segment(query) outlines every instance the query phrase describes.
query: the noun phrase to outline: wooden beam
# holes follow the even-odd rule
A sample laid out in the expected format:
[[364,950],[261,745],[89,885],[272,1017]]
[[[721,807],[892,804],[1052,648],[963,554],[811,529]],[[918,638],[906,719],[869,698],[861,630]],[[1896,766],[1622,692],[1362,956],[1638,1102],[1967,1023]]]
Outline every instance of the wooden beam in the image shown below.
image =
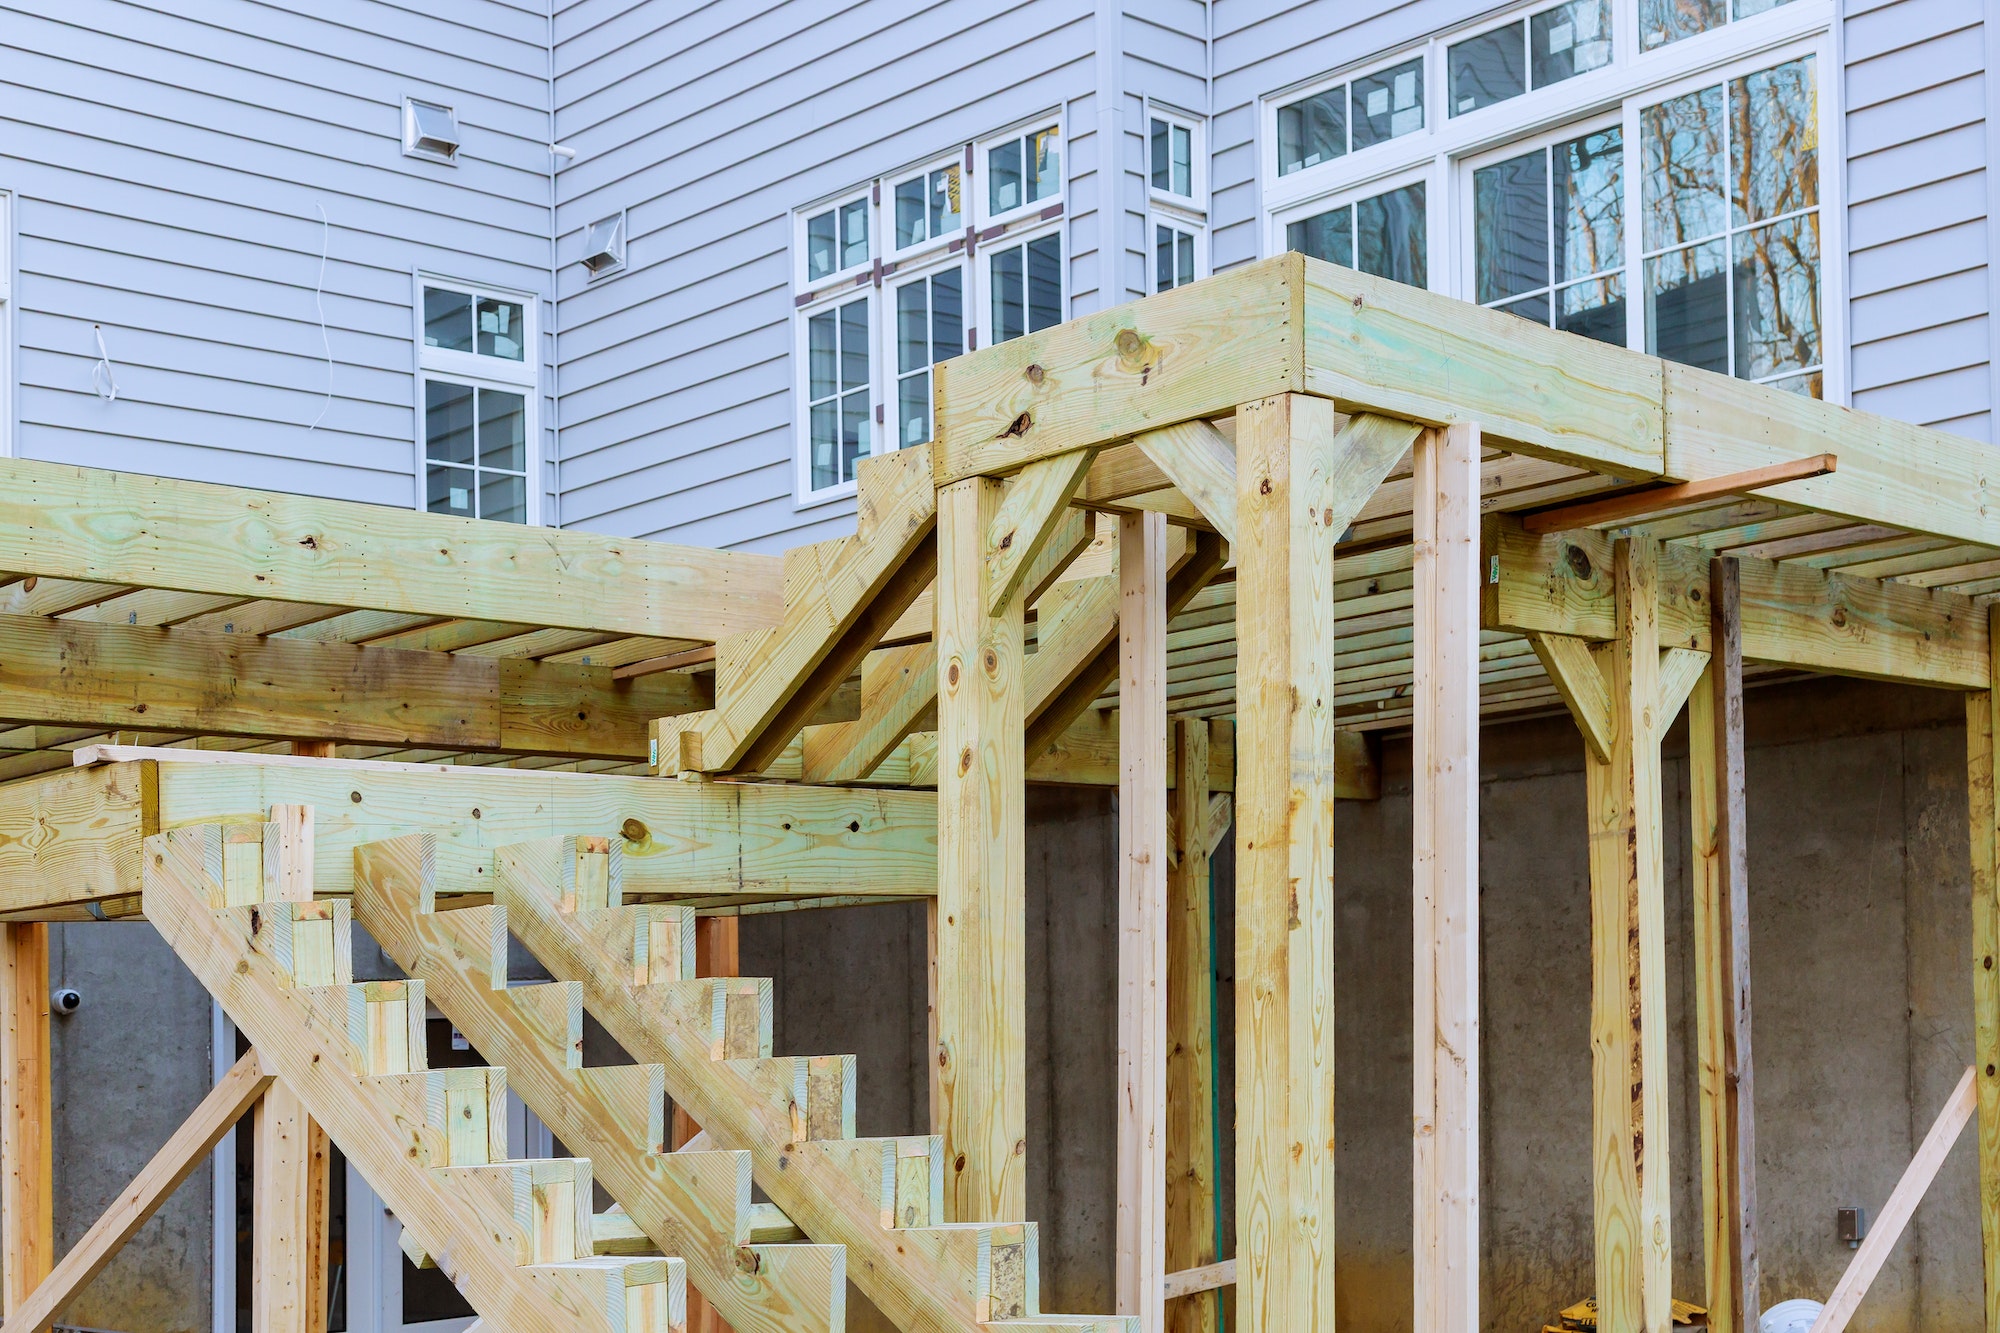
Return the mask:
[[[1971,907],[1974,1028],[1978,1120],[1979,1193],[1986,1319],[1988,1333],[2000,1330],[2000,807],[1996,807],[1996,699],[2000,699],[2000,662],[1995,662],[1990,689],[1967,694],[1968,790],[1972,880]],[[2000,605],[1990,609],[1996,629],[2000,629]]]
[[1670,1333],[1671,1248],[1668,1155],[1665,940],[1660,753],[1657,546],[1642,539],[1626,539],[1614,547],[1614,573],[1620,633],[1601,653],[1616,727],[1609,761],[1586,757],[1592,911],[1593,1162],[1596,1254],[1596,1295],[1603,1327],[1642,1333]]
[[110,584],[497,621],[514,621],[530,606],[541,625],[636,635],[710,640],[775,624],[779,613],[780,562],[773,557],[422,513],[394,508],[10,458],[0,465],[0,568],[18,574],[89,580]]
[[256,1051],[245,1054],[216,1084],[142,1170],[112,1202],[28,1298],[11,1309],[0,1331],[7,1333],[35,1333],[61,1314],[175,1191],[271,1085],[273,1077],[264,1071]]
[[1416,1333],[1448,1333],[1480,1327],[1479,1002],[1479,608],[1478,527],[1481,446],[1478,427],[1464,424],[1421,434],[1415,450],[1416,706],[1412,746],[1414,853],[1414,1276]]
[[1193,420],[1136,436],[1134,443],[1166,475],[1228,542],[1236,542],[1236,458],[1233,444],[1207,421]]
[[1167,979],[1166,522],[1162,515],[1141,512],[1120,518],[1120,614],[1119,957],[1116,1266],[1117,1311],[1136,1318],[1136,1333],[1162,1333],[1164,1322],[1163,1282],[1167,1271]]
[[1528,514],[1521,520],[1525,532],[1543,534],[1578,528],[1612,525],[1623,520],[1707,500],[1749,493],[1779,483],[1826,475],[1837,470],[1837,457],[1830,452],[1717,477],[1650,488]]
[[709,706],[706,681],[671,673],[618,684],[606,667],[363,646],[170,627],[140,627],[38,617],[0,616],[0,717],[13,721],[176,732],[637,760],[646,758],[648,726],[654,717]]
[[54,1257],[49,955],[48,927],[42,923],[0,925],[0,1298],[0,1313],[12,1314],[51,1273]]
[[1237,1187],[1239,1266],[1237,1316],[1245,1333],[1278,1333],[1335,1326],[1332,1232],[1334,1215],[1333,827],[1335,756],[1334,552],[1340,533],[1417,435],[1417,426],[1362,415],[1337,432],[1332,406],[1322,399],[1286,395],[1244,405],[1237,413],[1239,551],[1238,556],[1237,996]]
[[[1743,651],[1746,660],[1824,672],[1963,689],[1987,689],[1988,626],[1984,611],[1970,597],[1896,582],[1851,577],[1796,565],[1746,558],[1740,562]],[[1483,555],[1488,573],[1482,614],[1485,628],[1569,635],[1601,643],[1614,637],[1616,626],[1610,538],[1597,532],[1527,535],[1513,519],[1495,515],[1487,518]],[[1660,600],[1657,617],[1662,645],[1708,650],[1708,554],[1669,542],[1660,548]]]
[[1809,1333],[1842,1333],[1961,1133],[1975,1111],[1977,1098],[1975,1069],[1968,1067],[1869,1231],[1813,1325]]
[[938,573],[934,592],[939,692],[936,1012],[938,1065],[932,1111],[933,1129],[944,1137],[947,1215],[960,1222],[1025,1219],[1025,881],[1023,719],[1023,608],[1018,596],[994,616],[985,549],[1004,492],[999,481],[973,476],[938,491]]
[[1174,848],[1169,863],[1165,914],[1167,1026],[1165,1152],[1166,1215],[1165,1252],[1168,1333],[1217,1333],[1220,1299],[1201,1293],[1174,1301],[1174,1277],[1216,1262],[1218,1196],[1213,1108],[1217,1068],[1211,1033],[1215,1012],[1211,882],[1210,761],[1214,734],[1233,740],[1229,724],[1183,719],[1172,724],[1173,824]]
[[1689,697],[1690,799],[1694,860],[1694,936],[1703,1226],[1707,1309],[1712,1333],[1755,1333],[1761,1312],[1761,1281],[1757,1240],[1747,874],[1747,805],[1744,752],[1741,642],[1736,561],[1724,558],[1711,565],[1711,656],[1700,683]]

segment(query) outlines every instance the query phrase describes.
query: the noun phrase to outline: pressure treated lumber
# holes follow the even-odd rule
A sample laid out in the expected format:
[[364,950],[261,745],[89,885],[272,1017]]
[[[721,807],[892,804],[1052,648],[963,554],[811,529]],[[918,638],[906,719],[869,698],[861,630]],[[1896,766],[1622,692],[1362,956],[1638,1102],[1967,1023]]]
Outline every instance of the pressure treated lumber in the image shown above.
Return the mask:
[[[1743,653],[1746,660],[1818,671],[1962,689],[1986,689],[1988,629],[1984,611],[1962,594],[1751,558],[1740,558]],[[1484,591],[1483,622],[1487,628],[1564,635],[1600,642],[1613,638],[1616,627],[1610,537],[1595,532],[1528,535],[1513,520],[1497,515],[1487,519],[1483,547],[1489,577]],[[1670,542],[1661,546],[1658,622],[1662,645],[1708,650],[1709,627],[1706,606],[1709,556],[1696,548]]]
[[1173,1299],[1173,1277],[1216,1262],[1218,1198],[1213,1109],[1217,1069],[1211,1034],[1215,1016],[1211,875],[1212,840],[1222,833],[1209,827],[1211,759],[1218,739],[1233,746],[1233,726],[1223,721],[1181,720],[1171,724],[1169,755],[1174,790],[1171,801],[1173,846],[1168,868],[1165,916],[1167,1026],[1165,1152],[1166,1213],[1165,1254],[1166,1327],[1169,1333],[1217,1333],[1220,1298],[1204,1291]]
[[1134,1316],[1140,1333],[1162,1333],[1164,1325],[1163,1281],[1168,1270],[1166,1233],[1168,1016],[1167,875],[1166,521],[1161,514],[1139,513],[1120,518],[1119,708],[1118,1087],[1115,1284],[1118,1313]]
[[[1992,688],[1966,695],[1967,771],[1972,880],[1972,963],[1974,1019],[1974,1063],[1978,1108],[1979,1195],[1987,1330],[2000,1330],[2000,805],[1996,805],[1996,697],[2000,697],[2000,664],[1995,664]],[[2000,606],[1990,612],[2000,624]]]
[[1337,431],[1333,406],[1321,399],[1287,395],[1245,404],[1237,413],[1239,559],[1238,588],[1237,942],[1237,1317],[1246,1333],[1334,1327],[1334,1121],[1332,821],[1335,779],[1333,566],[1335,546],[1352,516],[1413,442],[1417,426],[1363,415]]
[[1711,565],[1711,659],[1687,703],[1694,886],[1693,921],[1705,1285],[1710,1326],[1714,1333],[1755,1333],[1762,1306],[1757,1226],[1756,1159],[1751,1024],[1747,826],[1740,625],[1735,560],[1721,559]]
[[274,1082],[254,1050],[246,1054],[216,1084],[141,1171],[113,1201],[28,1298],[10,1310],[0,1332],[19,1333],[42,1329],[63,1312],[154,1214]]
[[54,1263],[52,1124],[49,956],[48,928],[41,923],[0,924],[0,1283],[0,1315],[16,1310],[49,1274]]
[[0,568],[15,573],[234,596],[498,621],[532,620],[541,625],[648,636],[713,640],[775,623],[779,611],[780,563],[772,557],[415,512],[409,510],[10,458],[0,465]]
[[637,760],[646,758],[651,719],[710,705],[704,678],[670,673],[619,684],[608,667],[377,647],[188,629],[0,615],[0,716],[21,721],[198,733]]
[[935,593],[939,703],[937,996],[937,1073],[931,1121],[945,1142],[947,1214],[961,1221],[1021,1221],[1025,1216],[1025,782],[1023,746],[1023,607],[1017,596],[994,616],[986,544],[1003,497],[1001,482],[977,476],[938,491],[938,574]]
[[1480,1327],[1479,938],[1479,599],[1478,536],[1480,436],[1478,426],[1462,424],[1421,434],[1415,447],[1415,603],[1416,705],[1412,743],[1414,862],[1413,1052],[1415,1329],[1420,1333],[1447,1333]]
[[1975,1070],[1969,1066],[1865,1237],[1813,1325],[1809,1333],[1842,1333],[1939,1170],[1946,1156],[1973,1115],[1977,1101]]

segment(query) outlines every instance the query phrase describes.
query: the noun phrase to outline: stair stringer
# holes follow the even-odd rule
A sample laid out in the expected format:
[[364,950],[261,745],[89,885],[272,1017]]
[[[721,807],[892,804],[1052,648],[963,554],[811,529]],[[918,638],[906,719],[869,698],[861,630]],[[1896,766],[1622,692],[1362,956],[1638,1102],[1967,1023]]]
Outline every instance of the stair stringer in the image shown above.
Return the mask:
[[[511,1087],[568,1149],[588,1154],[598,1180],[663,1252],[687,1261],[689,1280],[716,1305],[736,1333],[840,1333],[845,1325],[845,1253],[838,1245],[752,1245],[751,1160],[743,1151],[664,1152],[664,1077],[658,1064],[586,1068],[581,1060],[582,994],[577,982],[507,986],[507,908],[499,903],[438,911],[435,842],[429,834],[413,834],[355,849],[355,907],[367,931],[404,970],[424,982],[427,995],[481,1053],[505,1063]],[[638,967],[677,992],[685,1023],[709,1025],[714,1042],[725,1041],[723,982],[679,977],[682,952],[660,929],[625,930]],[[763,1083],[788,1083],[796,1062],[768,1061]],[[576,903],[575,876],[566,876],[562,901]],[[642,909],[640,924],[652,928],[651,916],[682,909]]]
[[[337,923],[339,915],[297,911],[308,904],[263,902],[225,907],[217,866],[222,825],[200,825],[149,836],[142,850],[144,914],[287,1086],[491,1327],[522,1333],[685,1333],[685,1269],[679,1260],[592,1258],[588,1214],[590,1168],[584,1160],[504,1163],[504,1118],[493,1110],[504,1093],[504,1070],[427,1070],[421,1042],[421,988],[416,983],[306,984],[279,959],[318,956],[315,946],[299,950],[294,923]],[[337,976],[351,974],[344,932],[334,932],[335,956],[318,960]]]
[[[632,934],[627,915],[643,909],[614,906],[601,912],[565,911],[561,886],[579,839],[560,837],[504,847],[495,855],[494,902],[507,908],[511,932],[553,975],[580,983],[586,1008],[629,1053],[662,1065],[671,1095],[719,1143],[749,1150],[756,1181],[809,1238],[846,1247],[849,1277],[892,1323],[909,1333],[973,1333],[989,1327],[1024,1333],[1063,1329],[1076,1333],[1136,1333],[1137,1319],[1121,1316],[1064,1316],[1039,1313],[1037,1232],[1033,1224],[942,1224],[942,1168],[935,1137],[862,1141],[852,1138],[852,1085],[844,1089],[846,1133],[806,1137],[816,1118],[747,1076],[755,1061],[714,1058],[708,1030],[688,1024],[686,1007],[671,1003],[672,988],[634,983],[632,957],[615,945]],[[620,904],[619,886],[611,884],[608,902]],[[893,1225],[905,1215],[919,1225]]]

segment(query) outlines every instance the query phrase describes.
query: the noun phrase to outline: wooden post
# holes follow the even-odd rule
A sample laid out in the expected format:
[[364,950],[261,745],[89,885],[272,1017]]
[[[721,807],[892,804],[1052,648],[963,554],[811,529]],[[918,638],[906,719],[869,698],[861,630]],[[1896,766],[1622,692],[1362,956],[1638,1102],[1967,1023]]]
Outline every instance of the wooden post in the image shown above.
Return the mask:
[[[2000,654],[1989,663],[1990,689],[1967,694],[1969,820],[1971,832],[1973,965],[1979,1173],[1987,1333],[2000,1333],[2000,872],[2000,816],[1996,816],[1994,745],[1994,700],[2000,689]],[[2000,605],[1989,609],[1989,633],[2000,630]]]
[[1336,433],[1332,403],[1303,395],[1280,395],[1243,406],[1237,412],[1238,504],[1237,984],[1237,1314],[1243,1333],[1285,1333],[1334,1327],[1334,1210],[1333,819],[1336,771],[1333,553],[1341,534],[1418,432],[1414,426],[1363,415]]
[[1416,446],[1414,540],[1416,690],[1413,739],[1414,927],[1414,1326],[1418,1333],[1454,1333],[1479,1327],[1479,1032],[1478,755],[1480,435],[1474,424],[1427,431]]
[[[696,975],[703,977],[734,977],[740,975],[740,916],[699,916],[696,923]],[[686,1333],[730,1333],[730,1327],[715,1307],[690,1284],[686,1292]],[[671,1147],[678,1151],[702,1130],[684,1108],[676,1103],[673,1113]]]
[[1710,607],[1712,648],[1709,664],[1689,700],[1690,798],[1695,859],[1693,907],[1706,1299],[1713,1333],[1754,1333],[1761,1310],[1756,1224],[1754,1107],[1751,1051],[1746,814],[1740,603],[1737,560],[1722,557],[1711,563]]
[[1025,912],[1023,606],[1018,593],[989,614],[991,571],[984,550],[1003,492],[998,480],[973,478],[941,488],[937,495],[939,564],[934,593],[939,692],[937,1011],[938,1047],[934,1127],[943,1137],[948,1218],[959,1223],[1025,1221]]
[[0,924],[0,1247],[0,1312],[13,1312],[48,1275],[54,1263],[51,1095],[49,952],[48,926],[43,923]]
[[1119,813],[1120,878],[1119,919],[1118,1173],[1116,1211],[1116,1296],[1118,1313],[1137,1317],[1137,1333],[1163,1333],[1166,1260],[1167,985],[1166,526],[1164,514],[1143,512],[1120,517],[1118,552],[1120,576]]
[[[1213,1134],[1214,1054],[1211,1039],[1213,983],[1209,825],[1209,779],[1210,722],[1186,719],[1174,725],[1172,755],[1176,781],[1172,799],[1176,855],[1170,860],[1167,884],[1166,927],[1167,964],[1166,1269],[1171,1274],[1203,1268],[1216,1262],[1217,1174]],[[1170,1301],[1165,1312],[1167,1333],[1217,1333],[1220,1294],[1212,1288]]]
[[1597,1300],[1604,1333],[1670,1333],[1671,1271],[1666,1045],[1664,904],[1660,764],[1660,667],[1656,544],[1647,539],[1621,539],[1613,549],[1617,638],[1594,652],[1604,669],[1613,731],[1608,759],[1586,755],[1592,919],[1593,1158]]

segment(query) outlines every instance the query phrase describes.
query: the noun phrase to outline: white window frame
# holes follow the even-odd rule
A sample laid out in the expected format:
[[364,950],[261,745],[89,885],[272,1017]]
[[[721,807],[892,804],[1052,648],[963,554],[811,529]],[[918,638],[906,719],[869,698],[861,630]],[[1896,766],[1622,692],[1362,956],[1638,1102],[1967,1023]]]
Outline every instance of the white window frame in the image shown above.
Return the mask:
[[[1062,108],[1051,108],[1041,114],[1014,122],[1008,128],[975,141],[973,147],[974,171],[970,179],[978,183],[974,196],[974,223],[983,246],[995,227],[1006,227],[1010,232],[1017,228],[1034,228],[1065,215],[1072,141]],[[990,172],[988,152],[1010,140],[1022,140],[1032,132],[1051,127],[1056,131],[1059,156],[1055,194],[1051,197],[1024,203],[1014,208],[995,212],[990,209],[990,188],[985,181]]]
[[1071,289],[1069,268],[1072,261],[1069,232],[1060,216],[1040,221],[1037,225],[1012,227],[990,241],[982,239],[978,247],[975,268],[976,284],[976,320],[971,321],[983,331],[981,346],[991,345],[997,340],[990,325],[992,293],[991,263],[993,252],[1012,249],[1049,235],[1060,237],[1061,249],[1058,271],[1059,283],[1058,306],[1062,319],[1067,319]]
[[[880,240],[881,206],[873,195],[876,185],[871,183],[824,198],[794,212],[794,290],[817,298],[839,287],[855,285],[857,281],[869,277],[882,252]],[[840,245],[838,229],[842,212],[857,201],[863,203],[869,235],[866,257],[859,263],[837,268],[831,273],[815,279],[809,278],[807,227],[811,220],[831,211],[835,217],[836,247]]]
[[[540,301],[537,295],[420,270],[413,274],[413,318],[415,353],[414,428],[414,508],[427,512],[427,386],[432,380],[522,394],[525,406],[526,457],[525,462],[526,527],[543,525],[543,479],[541,475],[541,346],[539,338]],[[519,363],[502,358],[430,347],[425,344],[424,293],[426,286],[470,294],[476,302],[482,296],[518,303],[523,309],[523,358]]]
[[[1285,251],[1285,223],[1424,175],[1427,180],[1427,231],[1430,289],[1471,299],[1470,175],[1463,165],[1526,150],[1552,133],[1611,114],[1623,117],[1628,149],[1628,189],[1637,190],[1638,110],[1644,106],[1810,53],[1815,55],[1820,154],[1821,327],[1824,401],[1845,404],[1850,393],[1845,230],[1846,158],[1843,121],[1841,32],[1834,0],[1799,0],[1642,53],[1637,46],[1638,0],[1613,0],[1614,58],[1610,65],[1456,117],[1440,114],[1447,91],[1446,49],[1458,41],[1547,8],[1548,0],[1537,1],[1432,35],[1425,41],[1265,95],[1259,102],[1259,226],[1269,255]],[[1302,97],[1400,63],[1421,52],[1425,55],[1426,128],[1281,177],[1277,173],[1277,111]],[[1628,284],[1632,284],[1640,214],[1628,206]],[[1643,294],[1633,285],[1627,308],[1636,307]]]
[[[939,252],[962,249],[968,232],[974,225],[971,196],[974,176],[967,168],[968,151],[962,145],[956,149],[881,177],[879,213],[882,227],[880,251],[883,258],[885,275],[912,262],[930,262]],[[899,249],[894,243],[895,229],[896,189],[915,179],[928,180],[929,173],[954,168],[960,172],[960,226]]]
[[[867,302],[869,325],[868,349],[870,360],[868,382],[870,402],[868,446],[858,454],[856,462],[879,453],[886,412],[882,389],[882,291],[872,282],[854,283],[850,281],[820,286],[810,302],[795,306],[793,321],[795,456],[794,500],[799,508],[814,506],[856,495],[857,481],[852,477],[820,490],[812,487],[812,461],[809,328],[811,317],[859,300]],[[836,388],[836,404],[842,393]]]
[[15,224],[14,197],[9,191],[0,190],[0,457],[12,457],[15,453],[15,387],[17,379],[17,366],[15,358],[14,281]]

